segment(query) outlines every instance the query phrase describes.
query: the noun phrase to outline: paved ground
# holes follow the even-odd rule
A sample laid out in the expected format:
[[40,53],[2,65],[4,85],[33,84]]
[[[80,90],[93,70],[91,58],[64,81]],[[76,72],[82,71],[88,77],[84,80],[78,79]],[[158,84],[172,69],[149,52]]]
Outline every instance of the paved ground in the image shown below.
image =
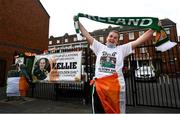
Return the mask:
[[57,101],[47,100],[31,98],[26,98],[26,101],[19,100],[15,101],[11,101],[7,102],[5,100],[1,100],[0,103],[0,112],[7,113],[27,113],[25,112],[32,113],[90,113],[91,111],[90,106],[88,105],[84,105],[81,103],[76,101],[70,102],[72,101]]
[[[0,89],[0,113],[91,113],[91,106],[90,104],[86,105],[82,103],[82,100],[78,99],[59,99],[58,101],[48,100],[35,98],[25,97],[26,101],[18,100],[18,99],[6,102],[5,96],[3,92],[5,90]],[[164,108],[153,107],[139,106],[134,107],[132,106],[127,106],[126,112],[129,113],[180,113],[180,109]]]
[[[26,101],[19,100],[15,100],[6,102],[5,99],[0,100],[0,113],[91,113],[91,107],[89,103],[89,105],[85,105],[79,100],[80,101],[76,100],[65,99],[57,101],[41,99],[34,98],[30,98],[26,97]],[[127,113],[180,113],[180,109],[161,108],[154,107],[136,106],[138,107],[127,106]]]

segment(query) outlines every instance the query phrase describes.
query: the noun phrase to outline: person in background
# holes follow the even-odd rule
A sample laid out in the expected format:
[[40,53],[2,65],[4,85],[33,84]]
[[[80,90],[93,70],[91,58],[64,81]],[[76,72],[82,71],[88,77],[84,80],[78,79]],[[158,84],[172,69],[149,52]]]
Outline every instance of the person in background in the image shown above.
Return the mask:
[[20,67],[20,72],[19,73],[20,79],[19,83],[21,84],[19,84],[20,88],[19,86],[20,96],[22,98],[19,98],[25,101],[24,96],[25,98],[29,87],[30,82],[31,84],[30,74],[29,74],[25,65],[26,64],[21,64]]

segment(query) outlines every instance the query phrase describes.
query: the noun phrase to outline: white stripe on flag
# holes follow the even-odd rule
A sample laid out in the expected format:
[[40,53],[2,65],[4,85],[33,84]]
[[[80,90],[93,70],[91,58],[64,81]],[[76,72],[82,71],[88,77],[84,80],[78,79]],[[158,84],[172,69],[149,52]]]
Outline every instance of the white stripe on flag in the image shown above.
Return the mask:
[[7,91],[6,89],[7,96],[20,96],[19,89],[19,83],[20,77],[9,77],[7,80]]

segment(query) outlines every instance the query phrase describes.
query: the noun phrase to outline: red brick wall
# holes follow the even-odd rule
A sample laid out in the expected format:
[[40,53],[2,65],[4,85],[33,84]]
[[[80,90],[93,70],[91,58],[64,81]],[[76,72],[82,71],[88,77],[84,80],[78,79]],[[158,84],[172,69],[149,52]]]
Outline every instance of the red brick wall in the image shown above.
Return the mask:
[[[20,52],[30,51],[31,52],[36,52],[36,50],[42,51],[43,50],[48,49],[48,45],[49,25],[49,18],[50,18],[48,14],[43,7],[39,1],[40,0],[1,0],[0,3],[0,58],[1,60],[5,60],[7,61],[6,72],[13,61],[13,56],[15,51]],[[0,77],[1,80],[4,77]]]

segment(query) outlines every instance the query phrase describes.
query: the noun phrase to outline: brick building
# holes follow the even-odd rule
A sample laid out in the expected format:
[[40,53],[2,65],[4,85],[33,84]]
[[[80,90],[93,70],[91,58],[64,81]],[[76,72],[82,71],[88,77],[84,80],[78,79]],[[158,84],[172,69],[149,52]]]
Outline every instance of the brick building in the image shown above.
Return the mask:
[[7,69],[8,71],[10,65],[13,63],[14,55],[18,53],[30,52],[37,53],[42,53],[42,51],[47,49],[48,47],[49,24],[49,19],[50,17],[42,5],[39,0],[1,0],[0,3],[0,72],[1,70],[0,79],[0,85],[4,85],[6,81],[6,77]]

